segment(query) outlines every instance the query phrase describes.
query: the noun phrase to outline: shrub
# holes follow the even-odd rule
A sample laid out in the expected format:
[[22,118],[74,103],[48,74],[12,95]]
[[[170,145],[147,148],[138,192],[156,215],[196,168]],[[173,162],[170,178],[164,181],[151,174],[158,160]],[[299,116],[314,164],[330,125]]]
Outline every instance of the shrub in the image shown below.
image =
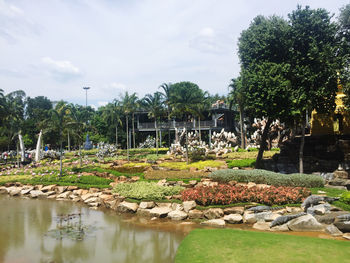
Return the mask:
[[241,185],[237,186],[225,185],[221,185],[210,187],[205,187],[203,186],[185,190],[182,193],[182,201],[194,200],[197,204],[204,205],[226,205],[236,203],[254,202],[269,205],[279,205],[299,203],[306,197],[311,194],[310,190],[300,187],[286,187],[282,186],[278,187],[272,186],[268,188],[262,188],[254,186],[249,188]]
[[253,170],[221,170],[215,171],[208,176],[213,180],[222,183],[228,183],[229,181],[246,182],[253,182],[259,184],[265,184],[277,186],[310,187],[324,187],[324,179],[321,177],[316,175],[300,174],[282,174],[264,170],[255,169]]
[[114,187],[113,191],[125,197],[130,198],[146,200],[159,200],[163,199],[167,196],[175,195],[180,193],[184,188],[179,186],[173,186],[175,187],[167,186],[160,186],[155,183],[140,181],[142,182],[128,183],[122,183],[118,184]]
[[256,160],[257,159],[239,159],[237,160],[227,160],[228,168],[239,167],[254,167]]
[[350,191],[346,191],[348,192],[345,192],[341,195],[340,200],[341,201],[347,204],[350,204]]
[[48,175],[38,176],[33,177],[30,181],[35,184],[36,183],[49,183],[56,184],[63,183],[78,184],[95,185],[99,185],[108,186],[112,181],[112,180],[96,176],[88,175],[84,176],[76,175],[72,174],[74,175],[66,175],[61,177],[57,176]]

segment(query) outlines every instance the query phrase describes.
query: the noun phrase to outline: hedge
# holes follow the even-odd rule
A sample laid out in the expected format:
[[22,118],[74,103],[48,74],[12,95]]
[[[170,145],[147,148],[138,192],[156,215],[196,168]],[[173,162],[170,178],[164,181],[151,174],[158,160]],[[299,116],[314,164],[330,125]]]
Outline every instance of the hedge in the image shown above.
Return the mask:
[[253,182],[259,184],[265,184],[277,186],[307,187],[311,188],[318,187],[323,187],[325,182],[323,178],[319,176],[310,174],[282,174],[269,171],[256,169],[252,170],[228,170],[220,170],[212,172],[209,176],[213,180],[222,183],[227,183],[230,181],[245,182],[243,183]]

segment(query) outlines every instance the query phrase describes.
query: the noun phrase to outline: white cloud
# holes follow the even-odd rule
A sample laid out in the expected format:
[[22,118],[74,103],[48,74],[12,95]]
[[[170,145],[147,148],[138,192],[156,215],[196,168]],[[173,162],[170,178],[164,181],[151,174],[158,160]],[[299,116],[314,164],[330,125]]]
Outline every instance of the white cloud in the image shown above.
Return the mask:
[[99,107],[102,106],[104,106],[108,104],[108,102],[106,101],[98,101],[97,103]]
[[110,88],[122,91],[126,91],[127,89],[126,85],[122,83],[121,83],[114,82],[109,85]]
[[215,34],[213,29],[210,27],[204,27],[206,28],[202,28],[199,33],[200,36],[206,37],[210,37],[210,38],[214,37],[214,33]]
[[43,57],[41,60],[42,62],[46,67],[48,71],[52,74],[54,78],[60,81],[65,81],[78,77],[82,74],[79,68],[73,65],[70,61],[66,60],[55,60],[49,57]]
[[204,53],[222,53],[226,51],[225,47],[222,43],[223,39],[222,37],[217,37],[217,36],[213,28],[209,27],[203,27],[189,42],[189,46],[194,49],[198,50]]

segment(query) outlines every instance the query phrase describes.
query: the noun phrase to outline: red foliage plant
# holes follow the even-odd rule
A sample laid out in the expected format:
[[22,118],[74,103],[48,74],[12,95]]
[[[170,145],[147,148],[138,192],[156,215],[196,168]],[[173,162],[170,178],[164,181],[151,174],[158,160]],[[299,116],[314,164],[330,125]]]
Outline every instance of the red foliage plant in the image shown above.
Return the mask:
[[225,205],[237,203],[254,202],[269,205],[278,205],[298,203],[302,202],[303,199],[311,194],[309,189],[301,187],[294,187],[278,186],[280,187],[271,186],[267,188],[256,187],[256,186],[248,188],[247,186],[239,185],[232,186],[225,184],[221,184],[216,186],[208,187],[203,186],[185,190],[181,193],[183,202],[184,201],[194,200],[198,204],[206,206],[207,205]]

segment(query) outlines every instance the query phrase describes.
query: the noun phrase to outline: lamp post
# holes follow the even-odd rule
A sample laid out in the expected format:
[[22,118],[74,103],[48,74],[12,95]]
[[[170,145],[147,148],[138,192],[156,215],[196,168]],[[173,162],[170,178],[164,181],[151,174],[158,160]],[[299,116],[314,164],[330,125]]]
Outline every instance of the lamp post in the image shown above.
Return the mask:
[[89,87],[83,87],[83,88],[86,92],[86,108],[87,106],[87,91],[91,88]]

